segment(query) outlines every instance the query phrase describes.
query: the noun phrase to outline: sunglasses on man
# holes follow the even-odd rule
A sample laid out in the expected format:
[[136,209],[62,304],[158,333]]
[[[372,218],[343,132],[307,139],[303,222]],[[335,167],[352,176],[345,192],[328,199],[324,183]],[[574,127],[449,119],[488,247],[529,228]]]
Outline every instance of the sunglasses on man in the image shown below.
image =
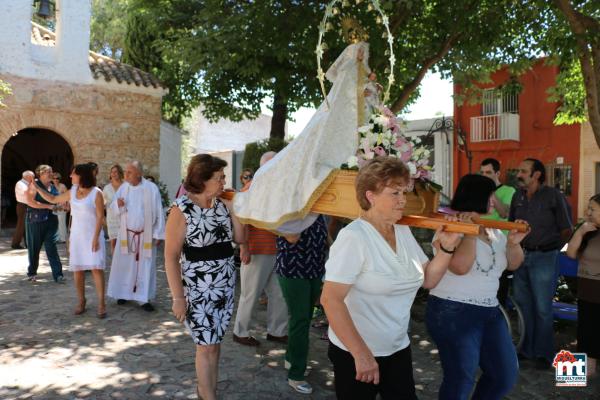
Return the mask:
[[253,176],[251,175],[243,175],[242,177],[243,179],[247,179],[248,180],[253,178]]

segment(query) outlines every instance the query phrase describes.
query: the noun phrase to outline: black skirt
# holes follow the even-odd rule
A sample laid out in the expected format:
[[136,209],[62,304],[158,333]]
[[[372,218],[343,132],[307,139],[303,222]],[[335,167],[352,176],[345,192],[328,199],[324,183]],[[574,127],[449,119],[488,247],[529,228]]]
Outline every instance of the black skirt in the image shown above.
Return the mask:
[[577,351],[587,353],[587,356],[593,358],[600,359],[600,303],[593,303],[578,299],[578,315],[577,338]]

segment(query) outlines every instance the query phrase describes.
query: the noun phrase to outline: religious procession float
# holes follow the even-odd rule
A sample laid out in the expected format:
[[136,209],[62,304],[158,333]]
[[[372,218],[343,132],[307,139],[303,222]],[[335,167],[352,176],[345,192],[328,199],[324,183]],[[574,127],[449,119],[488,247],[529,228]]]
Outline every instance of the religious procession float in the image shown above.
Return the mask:
[[[390,156],[399,158],[409,167],[412,183],[403,217],[398,223],[435,230],[442,226],[446,231],[477,235],[480,226],[527,231],[527,225],[479,219],[473,224],[448,221],[438,214],[440,186],[432,181],[432,168],[429,164],[429,150],[420,145],[420,140],[403,136],[401,123],[386,106],[394,79],[395,58],[393,48],[394,39],[389,27],[389,20],[378,0],[364,1],[367,10],[384,29],[383,38],[387,41],[385,53],[388,57],[387,80],[385,87],[377,82],[377,74],[369,68],[369,35],[354,18],[343,11],[350,8],[347,0],[331,0],[320,23],[316,50],[317,74],[324,100],[304,129],[291,143],[257,171],[250,189],[234,196],[234,210],[242,222],[283,234],[299,233],[314,222],[318,214],[354,219],[360,216],[361,211],[356,198],[354,182],[359,168],[369,160],[377,156]],[[325,72],[322,67],[323,55],[328,48],[324,40],[326,32],[336,29],[333,20],[339,20],[341,34],[348,45]],[[331,83],[331,88],[326,92],[325,79]]]

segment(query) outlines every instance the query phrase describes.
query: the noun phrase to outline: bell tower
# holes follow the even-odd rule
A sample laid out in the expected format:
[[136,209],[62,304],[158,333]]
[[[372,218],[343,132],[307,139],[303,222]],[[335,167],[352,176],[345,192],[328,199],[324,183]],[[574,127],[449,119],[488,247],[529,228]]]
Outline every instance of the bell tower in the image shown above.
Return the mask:
[[[3,2],[0,20],[0,74],[10,74],[29,78],[77,83],[91,83],[93,79],[89,67],[90,22],[91,16],[91,0],[46,0],[42,2],[31,0],[11,0]],[[55,12],[55,32],[49,31],[30,22],[34,11],[34,3],[44,12]],[[54,7],[45,8],[50,2]]]

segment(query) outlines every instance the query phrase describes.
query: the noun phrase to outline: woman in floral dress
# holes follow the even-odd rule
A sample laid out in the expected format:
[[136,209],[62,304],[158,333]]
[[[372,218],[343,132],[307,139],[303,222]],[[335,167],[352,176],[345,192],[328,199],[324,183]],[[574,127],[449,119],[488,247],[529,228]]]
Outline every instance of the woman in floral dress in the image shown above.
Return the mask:
[[186,325],[196,345],[196,369],[199,397],[208,400],[216,399],[216,390],[220,345],[233,313],[235,276],[232,242],[241,243],[245,241],[245,232],[243,227],[231,212],[231,202],[217,198],[222,193],[225,181],[224,168],[227,164],[224,160],[205,154],[193,156],[188,168],[187,175],[184,185],[187,193],[176,200],[170,212],[166,227],[165,256],[165,264],[169,286],[173,297],[173,311],[177,319]]

